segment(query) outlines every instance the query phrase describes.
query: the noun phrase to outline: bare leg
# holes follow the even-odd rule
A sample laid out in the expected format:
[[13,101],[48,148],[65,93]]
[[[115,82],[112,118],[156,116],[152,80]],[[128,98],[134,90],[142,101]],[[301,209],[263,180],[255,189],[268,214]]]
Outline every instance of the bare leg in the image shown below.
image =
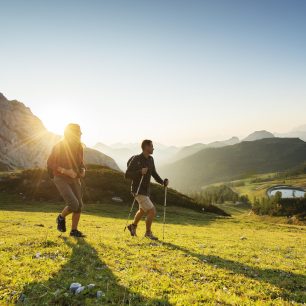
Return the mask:
[[80,218],[81,213],[72,213],[72,230],[76,230],[77,229]]
[[68,206],[66,206],[63,210],[60,215],[61,215],[62,218],[64,218],[71,213],[71,212]]
[[146,231],[147,233],[151,233],[151,227],[153,220],[156,215],[156,211],[155,207],[151,209],[147,212],[146,223]]
[[145,213],[142,209],[139,209],[135,215],[133,222],[134,225],[137,225]]

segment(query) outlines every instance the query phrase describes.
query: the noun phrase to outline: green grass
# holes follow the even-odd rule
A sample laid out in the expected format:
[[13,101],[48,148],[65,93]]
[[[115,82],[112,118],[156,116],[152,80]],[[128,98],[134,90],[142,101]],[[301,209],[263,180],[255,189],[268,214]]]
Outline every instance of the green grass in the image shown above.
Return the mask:
[[[305,288],[306,280],[305,270],[306,256],[305,250],[306,242],[305,227],[271,223],[248,215],[249,209],[245,207],[230,208],[233,215],[230,219],[211,214],[203,214],[183,208],[169,207],[167,214],[166,237],[164,242],[151,242],[143,238],[144,223],[139,224],[139,238],[132,238],[123,230],[129,205],[109,204],[87,204],[79,228],[89,236],[85,239],[70,239],[66,234],[60,237],[55,227],[55,219],[58,211],[63,207],[62,203],[33,202],[23,201],[17,197],[0,193],[0,304],[15,303],[22,292],[25,296],[24,305],[103,305],[107,304],[120,305],[298,305],[306,302]],[[68,292],[69,285],[73,282],[79,282],[83,285],[94,283],[96,287],[76,296]],[[153,232],[162,237],[162,218],[158,217]],[[98,299],[94,296],[97,290],[101,290],[105,295]],[[41,255],[38,259],[34,257],[39,251]],[[163,215],[159,207],[158,215]]]

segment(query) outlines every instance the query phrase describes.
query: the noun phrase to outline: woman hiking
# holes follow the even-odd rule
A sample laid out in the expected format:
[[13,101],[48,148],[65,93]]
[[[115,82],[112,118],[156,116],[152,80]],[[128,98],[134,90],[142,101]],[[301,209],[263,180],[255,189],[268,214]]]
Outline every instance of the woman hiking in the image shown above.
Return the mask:
[[81,137],[82,133],[79,124],[69,123],[65,129],[64,134],[64,138],[54,146],[47,162],[47,166],[55,185],[66,204],[66,206],[56,219],[57,225],[57,229],[61,232],[66,232],[66,217],[70,214],[72,214],[72,225],[70,233],[70,236],[79,237],[86,237],[83,233],[78,230],[78,226],[83,205],[81,183],[80,178],[85,177],[85,167],[83,157],[83,147],[81,141]]

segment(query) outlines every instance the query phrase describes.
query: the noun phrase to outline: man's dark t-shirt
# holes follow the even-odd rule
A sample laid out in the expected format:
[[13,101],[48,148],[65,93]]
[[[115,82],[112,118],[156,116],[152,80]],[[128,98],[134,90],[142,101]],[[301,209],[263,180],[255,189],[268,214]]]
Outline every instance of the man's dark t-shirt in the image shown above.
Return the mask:
[[150,194],[150,185],[151,177],[152,175],[156,182],[162,184],[165,182],[161,178],[156,171],[153,157],[151,155],[147,159],[143,153],[136,155],[128,162],[128,167],[126,172],[125,177],[132,179],[131,191],[135,194],[139,185],[142,176],[141,169],[144,168],[148,168],[147,172],[143,179],[141,186],[139,190],[139,194],[149,196]]

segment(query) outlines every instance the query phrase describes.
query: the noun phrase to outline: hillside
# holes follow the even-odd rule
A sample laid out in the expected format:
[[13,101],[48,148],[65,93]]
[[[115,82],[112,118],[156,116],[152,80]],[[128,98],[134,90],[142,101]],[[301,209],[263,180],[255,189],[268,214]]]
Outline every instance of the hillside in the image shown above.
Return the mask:
[[161,172],[171,180],[172,185],[182,191],[198,189],[205,185],[212,183],[225,181],[256,173],[265,173],[285,170],[291,168],[300,164],[306,160],[306,143],[300,139],[288,138],[269,138],[256,141],[244,142],[231,146],[220,148],[205,149],[193,155],[162,168]]
[[[15,100],[11,101],[7,100],[4,95],[0,93],[0,170],[21,169],[40,167],[45,167],[47,158],[53,145],[60,140],[60,136],[50,132],[45,128],[41,120],[32,113],[31,110],[22,103]],[[116,169],[119,169],[115,161],[108,156],[96,150],[85,147],[84,156],[86,163],[96,163]]]
[[117,164],[114,159],[103,153],[97,150],[87,147],[85,147],[84,150],[84,159],[86,164],[94,164],[108,167],[115,170],[120,170]]
[[[125,179],[123,173],[106,167],[94,165],[89,165],[87,170],[86,177],[83,181],[84,202],[112,202],[112,197],[120,197],[122,200],[122,206],[130,205],[132,198],[130,190],[130,181]],[[21,172],[14,172],[0,175],[0,192],[20,195],[25,200],[54,201],[62,201],[62,200],[52,181],[48,177],[46,171],[41,169],[35,169],[33,170],[25,170]],[[212,205],[204,205],[198,203],[189,197],[178,192],[170,188],[168,189],[167,206],[178,206],[188,208],[202,212],[204,207],[204,212],[210,212],[222,215],[227,215],[224,211]],[[163,204],[164,200],[164,190],[160,185],[152,184],[151,189],[152,193],[151,198],[158,205]]]

